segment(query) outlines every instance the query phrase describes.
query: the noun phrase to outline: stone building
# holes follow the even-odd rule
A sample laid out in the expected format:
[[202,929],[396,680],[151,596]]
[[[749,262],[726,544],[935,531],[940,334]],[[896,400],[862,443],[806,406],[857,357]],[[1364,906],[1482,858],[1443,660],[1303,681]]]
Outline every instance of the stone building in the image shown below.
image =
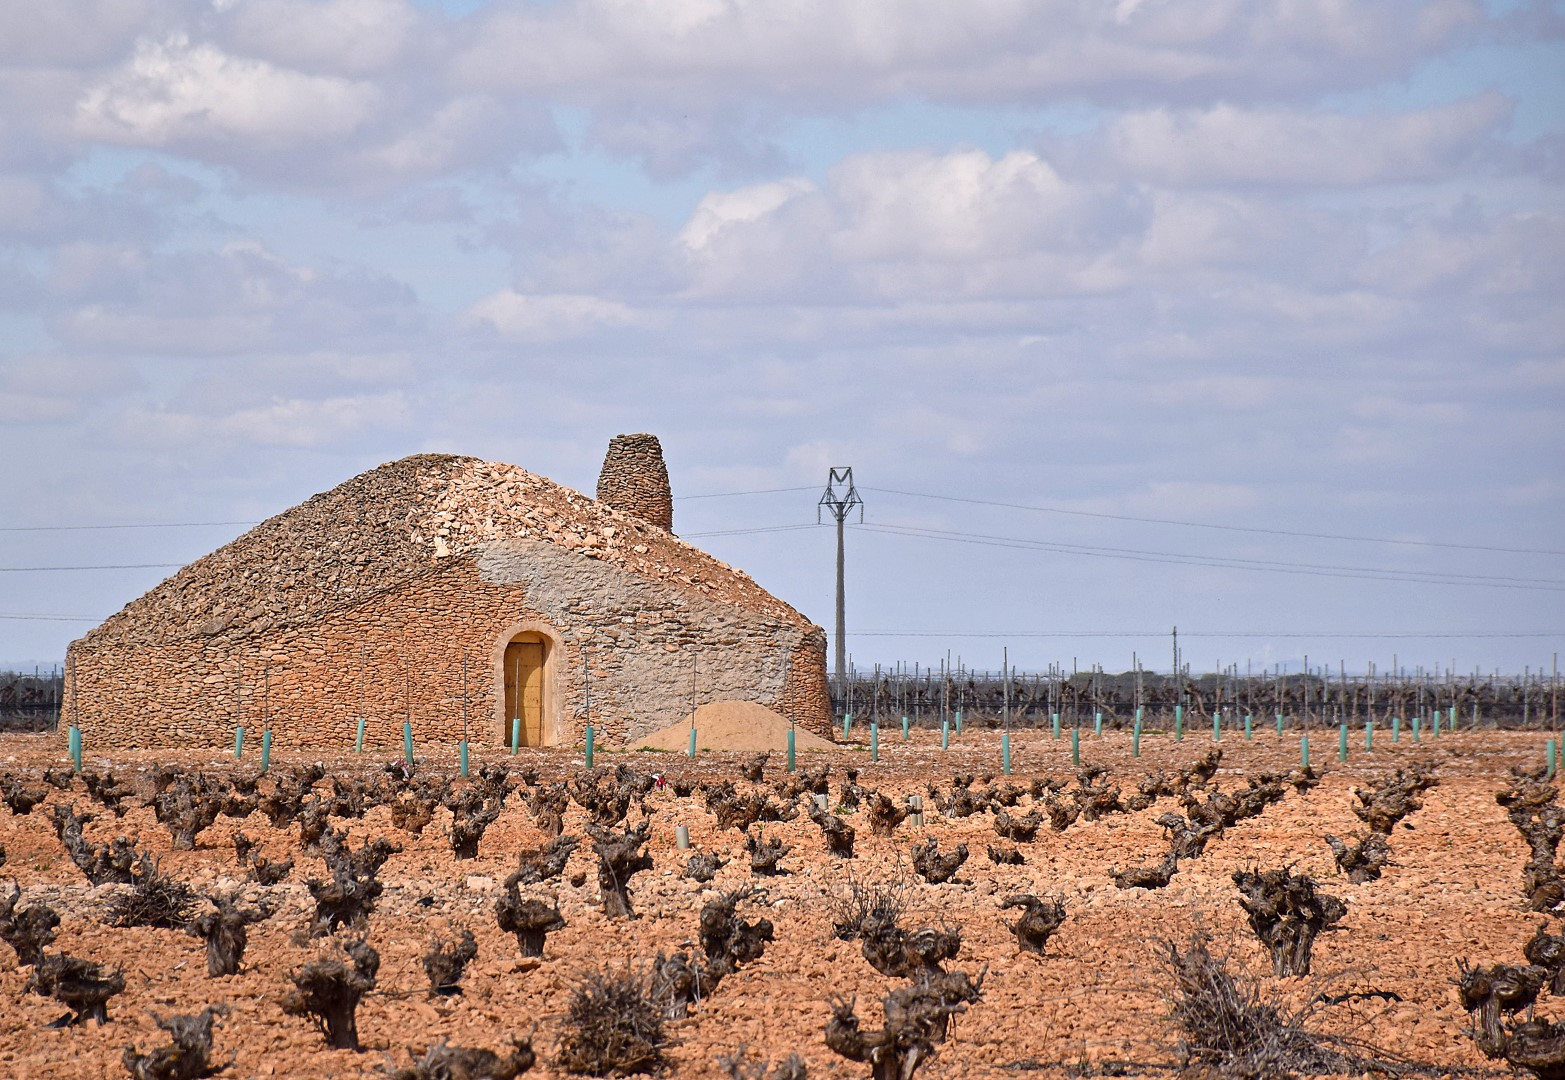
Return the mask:
[[269,726],[277,747],[351,747],[364,716],[367,746],[399,746],[404,719],[422,744],[507,745],[518,718],[522,745],[577,745],[589,720],[605,745],[616,745],[674,723],[696,703],[739,698],[764,704],[819,735],[832,734],[823,630],[736,570],[671,535],[672,503],[660,447],[652,435],[616,437],[605,461],[597,501],[514,466],[449,455],[419,455],[382,465],[280,514],[175,574],[70,646],[65,716],[79,723],[90,746],[223,746],[240,722],[252,733]]

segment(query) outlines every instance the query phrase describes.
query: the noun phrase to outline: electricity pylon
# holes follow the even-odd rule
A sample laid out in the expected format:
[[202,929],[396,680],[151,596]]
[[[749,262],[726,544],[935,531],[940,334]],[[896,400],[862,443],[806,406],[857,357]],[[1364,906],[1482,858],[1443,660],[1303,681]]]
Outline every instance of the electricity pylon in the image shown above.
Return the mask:
[[840,468],[830,468],[828,483],[817,507],[817,524],[823,508],[829,510],[835,521],[837,534],[834,668],[839,693],[846,701],[847,681],[846,653],[845,646],[844,525],[847,516],[855,508],[859,508],[861,524],[863,520],[863,502],[854,485],[852,467]]

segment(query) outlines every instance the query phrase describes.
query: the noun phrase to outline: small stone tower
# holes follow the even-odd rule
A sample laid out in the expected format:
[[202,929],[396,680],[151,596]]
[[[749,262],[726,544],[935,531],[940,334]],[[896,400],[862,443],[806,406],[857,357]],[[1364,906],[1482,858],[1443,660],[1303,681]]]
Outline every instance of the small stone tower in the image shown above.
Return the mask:
[[618,434],[610,442],[597,485],[597,500],[614,508],[634,515],[672,534],[672,496],[666,467],[658,438],[650,433]]

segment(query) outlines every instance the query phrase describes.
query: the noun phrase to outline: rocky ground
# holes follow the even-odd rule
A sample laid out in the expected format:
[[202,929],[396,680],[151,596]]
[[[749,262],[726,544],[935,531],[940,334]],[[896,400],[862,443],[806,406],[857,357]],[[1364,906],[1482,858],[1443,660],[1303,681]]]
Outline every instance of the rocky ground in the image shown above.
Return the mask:
[[[1475,1050],[1453,988],[1458,959],[1520,962],[1520,947],[1546,917],[1528,912],[1520,881],[1529,850],[1494,797],[1512,782],[1510,768],[1541,763],[1542,735],[1480,732],[1377,744],[1339,765],[1334,731],[1317,734],[1313,756],[1325,779],[1228,828],[1160,889],[1116,888],[1110,870],[1157,864],[1169,846],[1158,816],[1181,808],[1174,796],[1055,831],[1046,822],[1032,842],[1017,843],[1023,865],[996,865],[985,853],[997,841],[992,811],[954,819],[939,814],[927,785],[949,793],[953,775],[999,773],[999,734],[969,730],[946,751],[932,732],[883,738],[878,763],[863,746],[800,757],[805,770],[829,764],[833,806],[847,769],[897,803],[915,792],[926,801],[926,824],[872,837],[864,809],[841,815],[857,831],[854,859],[833,858],[807,814],[759,830],[792,845],[777,877],[754,877],[741,831],[720,828],[700,798],[657,788],[644,796],[652,867],[631,879],[634,920],[605,916],[582,806],[565,811],[564,834],[585,838],[559,878],[521,891],[557,905],[567,926],[548,936],[543,959],[524,959],[494,911],[519,852],[548,842],[518,791],[481,838],[476,859],[454,859],[443,807],[418,837],[393,825],[387,804],[330,824],[348,829],[351,849],[380,836],[401,846],[378,875],[385,889],[368,921],[368,939],[382,958],[376,983],[357,1013],[363,1051],[330,1050],[308,1020],[283,1013],[290,975],[323,949],[300,936],[315,906],[306,882],[328,876],[319,853],[301,848],[299,823],[275,829],[262,814],[219,818],[182,852],[145,802],[157,765],[222,777],[255,773],[258,761],[213,751],[90,753],[84,768],[112,772],[139,788],[120,819],[90,800],[79,779],[22,816],[0,806],[1,881],[15,879],[25,905],[45,901],[62,916],[53,950],[100,961],[122,972],[126,989],[108,1003],[109,1023],[50,1027],[66,1011],[59,1002],[27,991],[29,970],[0,945],[0,1076],[125,1077],[124,1047],[165,1045],[154,1018],[224,1003],[214,1045],[230,1076],[370,1076],[407,1063],[435,1041],[503,1050],[512,1037],[531,1037],[540,1061],[528,1076],[556,1077],[563,1016],[577,981],[589,969],[629,965],[644,972],[657,954],[692,949],[703,904],[723,891],[752,884],[766,891],[739,911],[775,923],[775,941],[668,1028],[667,1072],[682,1077],[728,1077],[718,1059],[741,1050],[752,1063],[800,1054],[811,1077],[868,1077],[870,1067],[835,1055],[824,1040],[834,1001],[854,1001],[866,1027],[880,1026],[882,998],[902,982],[877,973],[854,942],[833,937],[834,900],[860,886],[902,885],[907,925],[959,930],[961,949],[945,968],[982,976],[982,998],[967,1008],[920,1077],[1170,1075],[1179,1072],[1180,1036],[1167,1019],[1171,980],[1158,959],[1159,943],[1205,932],[1266,990],[1300,1006],[1318,995],[1377,994],[1313,1008],[1312,1024],[1374,1045],[1442,1076],[1457,1070],[1501,1073]],[[85,836],[98,843],[122,834],[160,860],[162,871],[206,894],[233,891],[276,912],[254,926],[238,975],[208,977],[203,942],[179,930],[108,926],[109,905],[129,886],[90,886],[57,839],[49,806],[60,802],[95,811]],[[1319,937],[1310,977],[1276,979],[1238,904],[1234,871],[1288,867],[1310,874],[1348,906],[1338,928]],[[1323,836],[1361,834],[1353,790],[1414,762],[1434,765],[1438,782],[1390,833],[1391,862],[1379,879],[1354,885],[1338,871]],[[1082,755],[1128,798],[1149,773],[1189,766],[1214,746],[1209,735],[1147,735],[1136,758],[1124,733],[1082,738]],[[773,756],[758,787],[740,776],[749,755],[600,754],[598,762],[692,782],[731,779],[741,793],[787,779],[780,754]],[[1299,765],[1297,737],[1225,735],[1213,787],[1234,792],[1265,771],[1287,773]],[[1016,892],[1063,898],[1068,918],[1039,955],[1020,952],[999,901]],[[432,938],[470,928],[479,946],[455,997],[430,997],[421,959]],[[0,736],[0,772],[37,788],[48,768],[69,770],[61,736]],[[1077,787],[1068,741],[1032,731],[1015,735],[1014,784],[1045,777]],[[532,769],[544,785],[581,769],[580,754],[562,750],[475,754],[473,763]],[[910,849],[928,836],[946,853],[965,842],[971,855],[949,883],[930,885],[914,876]],[[249,881],[232,844],[236,827],[258,841],[265,858],[294,858],[294,871],[275,887]],[[675,847],[678,825],[687,827],[693,848],[730,859],[709,885],[682,876],[689,853]],[[332,775],[372,777],[390,753],[323,758]],[[288,753],[271,761],[274,777],[315,758]],[[455,769],[454,754],[419,764],[422,774]],[[1013,814],[1043,802],[1024,796]]]

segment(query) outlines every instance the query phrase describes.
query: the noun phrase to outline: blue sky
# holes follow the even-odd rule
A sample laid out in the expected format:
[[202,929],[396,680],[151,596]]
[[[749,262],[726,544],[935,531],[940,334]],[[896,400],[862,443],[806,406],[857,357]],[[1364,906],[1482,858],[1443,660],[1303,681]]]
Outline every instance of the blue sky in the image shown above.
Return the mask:
[[[1548,665],[1565,642],[1565,205],[1565,11],[1560,4],[1461,0],[1011,0],[406,2],[402,0],[63,0],[0,9],[0,447],[26,496],[10,500],[0,538],[0,661],[54,660],[71,638],[157,582],[168,569],[25,570],[183,563],[227,540],[255,521],[388,459],[434,449],[509,461],[588,492],[613,433],[658,432],[678,496],[762,492],[678,502],[675,528],[755,577],[822,624],[831,621],[831,530],[745,531],[811,523],[828,466],[852,464],[868,505],[849,537],[850,649],[860,665],[942,657],[994,668],[1003,645],[1019,665],[1166,663],[1174,624],[1192,664],[1337,662],[1516,669]],[[57,527],[172,523],[152,530]]]

